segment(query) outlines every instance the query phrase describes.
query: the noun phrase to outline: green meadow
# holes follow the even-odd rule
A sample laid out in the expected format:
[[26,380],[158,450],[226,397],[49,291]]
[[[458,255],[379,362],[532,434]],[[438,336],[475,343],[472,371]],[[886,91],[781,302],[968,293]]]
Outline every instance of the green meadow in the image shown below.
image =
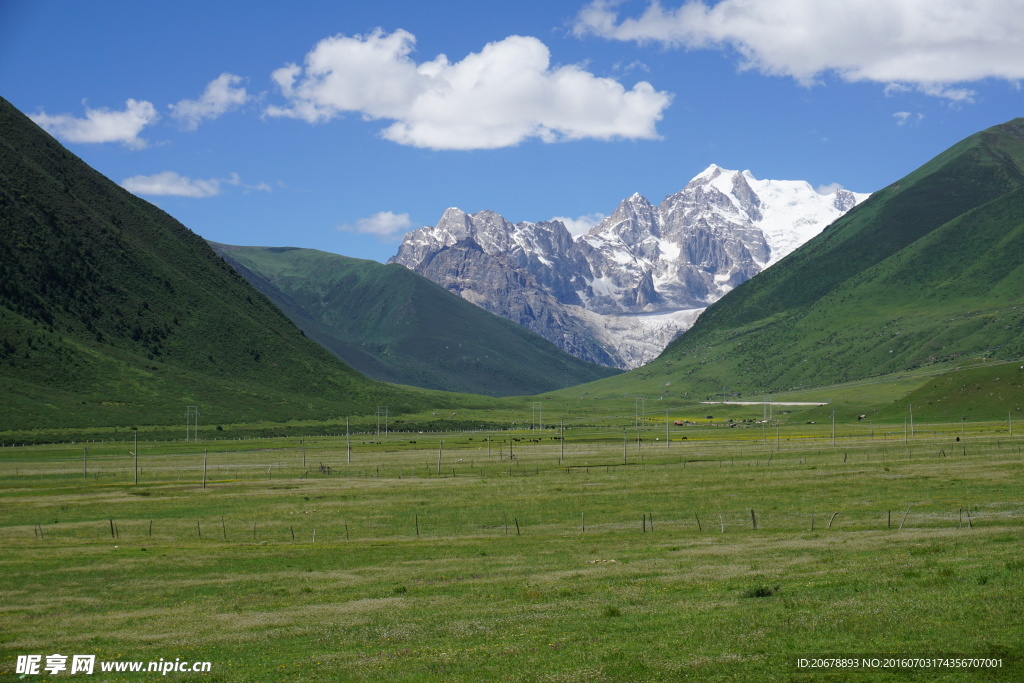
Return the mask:
[[[1024,454],[1024,432],[1005,420],[870,424],[845,418],[836,427],[799,412],[823,409],[775,406],[789,421],[760,424],[765,406],[699,406],[688,418],[651,409],[651,400],[641,414],[540,421],[529,412],[515,430],[429,433],[382,431],[290,438],[170,440],[108,441],[0,448],[0,680],[16,680],[19,655],[95,654],[98,662],[209,661],[209,673],[99,673],[97,680],[338,681],[865,680],[1019,680],[1024,672]],[[927,658],[930,664],[853,670],[799,668],[800,658],[878,659]],[[987,660],[994,668],[948,668],[957,657]]]

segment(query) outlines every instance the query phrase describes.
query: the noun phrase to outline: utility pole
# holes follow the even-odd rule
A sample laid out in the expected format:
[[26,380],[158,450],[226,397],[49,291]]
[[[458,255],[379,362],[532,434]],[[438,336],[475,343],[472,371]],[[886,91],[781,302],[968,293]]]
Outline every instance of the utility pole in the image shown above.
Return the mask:
[[134,482],[137,486],[138,482],[138,457],[137,434],[137,427],[134,433]]
[[198,406],[187,406],[186,413],[186,436],[185,441],[189,442],[190,432],[194,441],[198,441],[198,433],[199,413]]

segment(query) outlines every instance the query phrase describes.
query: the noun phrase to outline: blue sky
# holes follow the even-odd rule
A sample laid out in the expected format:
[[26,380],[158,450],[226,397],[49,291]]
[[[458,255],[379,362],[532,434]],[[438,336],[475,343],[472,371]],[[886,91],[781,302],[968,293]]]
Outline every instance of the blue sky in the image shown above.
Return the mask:
[[308,247],[382,262],[393,254],[404,232],[437,221],[446,207],[497,211],[511,220],[592,219],[636,191],[657,203],[712,163],[771,179],[799,179],[866,192],[885,186],[973,132],[1024,115],[1024,8],[1019,0],[976,3],[959,0],[751,0],[635,2],[550,1],[509,3],[417,2],[92,2],[4,0],[0,3],[0,93],[99,171],[160,207],[207,239],[233,244]]

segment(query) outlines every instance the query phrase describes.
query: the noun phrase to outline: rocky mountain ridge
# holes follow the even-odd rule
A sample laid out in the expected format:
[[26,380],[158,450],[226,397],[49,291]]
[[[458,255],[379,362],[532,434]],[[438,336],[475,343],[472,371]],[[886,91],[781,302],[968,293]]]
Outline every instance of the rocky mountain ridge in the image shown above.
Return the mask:
[[512,223],[491,210],[468,214],[458,208],[447,208],[438,223],[409,233],[390,263],[400,263],[478,305],[537,332],[573,355],[593,362],[625,368],[637,367],[657,356],[673,338],[693,324],[700,312],[727,292],[779,260],[868,196],[840,189],[823,195],[804,181],[758,180],[748,171],[731,171],[712,165],[656,207],[638,193],[622,201],[614,212],[585,234],[574,238],[560,220]]

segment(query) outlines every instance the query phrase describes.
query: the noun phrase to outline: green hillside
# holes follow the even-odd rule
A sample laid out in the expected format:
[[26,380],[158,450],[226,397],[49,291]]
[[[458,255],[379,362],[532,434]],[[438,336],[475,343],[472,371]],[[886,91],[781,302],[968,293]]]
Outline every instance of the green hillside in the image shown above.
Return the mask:
[[425,278],[397,264],[384,265],[309,249],[210,245],[246,279],[277,304],[286,315],[308,335],[352,367],[375,379],[426,388],[500,396],[534,394],[579,384],[620,373],[614,369],[594,365],[572,357],[535,333],[471,304]]
[[810,385],[823,385],[927,367],[950,367],[987,358],[1019,358],[1024,351],[1024,118],[970,136],[898,182],[876,193],[786,259],[729,293],[704,313],[693,328],[672,343],[656,361],[629,374],[587,388],[594,393],[664,393],[675,396],[746,395]]
[[388,403],[393,413],[451,403],[455,398],[402,389],[368,380],[309,340],[271,303],[217,256],[206,242],[164,212],[128,192],[90,168],[4,100],[0,103],[0,430],[182,423],[187,406],[198,405],[204,423],[326,418],[374,412],[378,403]]

